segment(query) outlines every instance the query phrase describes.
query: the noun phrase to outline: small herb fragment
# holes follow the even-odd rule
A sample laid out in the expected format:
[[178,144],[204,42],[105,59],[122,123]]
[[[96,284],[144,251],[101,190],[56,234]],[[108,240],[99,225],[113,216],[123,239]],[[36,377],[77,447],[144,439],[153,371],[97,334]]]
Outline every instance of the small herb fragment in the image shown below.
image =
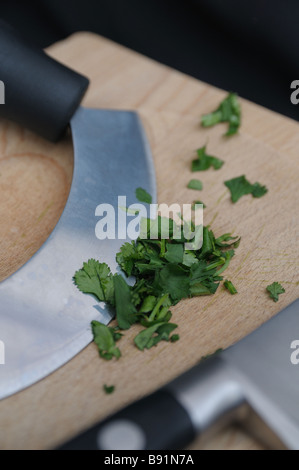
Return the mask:
[[193,179],[191,180],[190,180],[187,186],[189,189],[198,190],[202,190],[203,186],[201,181],[199,180]]
[[233,203],[237,202],[241,197],[248,194],[252,194],[253,197],[258,198],[262,197],[268,191],[266,187],[261,185],[260,183],[256,183],[252,184],[246,179],[245,175],[244,175],[225,181],[224,183],[230,191],[231,195],[231,199]]
[[201,363],[217,355],[223,351],[223,350],[224,349],[220,348],[215,351],[215,352],[202,357],[200,360],[200,364]]
[[112,394],[114,392],[115,388],[115,386],[113,385],[109,386],[105,384],[104,383],[103,389],[106,394]]
[[196,210],[196,206],[200,204],[202,204],[204,209],[205,207],[206,209],[206,205],[201,201],[197,200],[198,201],[194,201],[192,204],[191,208],[194,212]]
[[251,193],[253,197],[258,198],[259,198],[266,194],[268,190],[266,187],[266,186],[261,185],[261,184],[257,182],[252,185],[252,191]]
[[132,300],[132,295],[130,287],[121,275],[115,275],[113,279],[114,284],[115,300],[116,316],[119,328],[124,329],[129,329],[133,323],[135,323],[137,319],[136,314],[136,309]]
[[147,191],[140,187],[138,187],[135,192],[136,198],[141,202],[151,204],[152,202],[152,197]]
[[170,323],[165,322],[161,323],[157,323],[143,330],[135,337],[134,341],[139,350],[149,349],[156,344],[162,340],[169,341],[169,336],[174,329],[178,327],[176,326],[178,325]]
[[170,338],[171,343],[172,342],[175,342],[179,340],[180,338],[181,337],[177,334],[173,334]]
[[213,156],[206,154],[206,146],[203,146],[197,150],[197,153],[198,157],[192,161],[192,165],[191,168],[192,172],[200,171],[204,171],[208,169],[212,166],[215,170],[217,170],[221,168],[224,162],[224,161],[214,156]]
[[203,127],[209,127],[222,122],[228,122],[229,126],[228,130],[225,135],[228,136],[235,134],[237,132],[241,122],[241,108],[239,103],[237,94],[233,93],[229,93],[227,97],[221,102],[219,106],[215,111],[208,114],[202,116],[201,123]]
[[267,290],[269,294],[271,299],[275,302],[277,302],[279,299],[279,295],[285,293],[285,289],[281,286],[281,284],[277,282],[273,282],[272,284],[267,286],[266,289]]
[[91,325],[94,341],[98,348],[101,357],[106,360],[111,360],[114,356],[118,359],[121,355],[119,348],[117,348],[115,343],[119,340],[122,335],[118,333],[116,329],[111,327],[107,327],[107,326],[95,320],[91,322]]
[[231,295],[233,295],[237,294],[238,291],[237,290],[231,281],[227,280],[225,280],[223,284],[225,288],[229,291]]

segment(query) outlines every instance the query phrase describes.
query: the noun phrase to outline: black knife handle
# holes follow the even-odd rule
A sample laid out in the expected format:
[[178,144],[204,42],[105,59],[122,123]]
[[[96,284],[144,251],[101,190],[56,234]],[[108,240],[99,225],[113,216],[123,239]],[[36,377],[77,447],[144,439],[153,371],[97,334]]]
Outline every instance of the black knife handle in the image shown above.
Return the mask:
[[247,412],[247,405],[245,396],[241,385],[220,355],[208,359],[192,368],[158,391],[130,405],[62,446],[59,450],[168,450],[183,449],[197,435],[203,436],[207,431],[222,426],[231,421],[243,419]]
[[4,83],[5,91],[5,104],[0,105],[0,116],[12,120],[52,141],[56,141],[64,132],[70,120],[80,103],[89,83],[88,79],[51,58],[44,52],[23,39],[19,33],[5,23],[0,20],[0,80]]
[[95,426],[62,446],[59,450],[161,450],[181,449],[189,443],[195,436],[195,431],[189,416],[185,410],[169,391],[163,390],[159,391],[136,402],[115,414],[100,424]]

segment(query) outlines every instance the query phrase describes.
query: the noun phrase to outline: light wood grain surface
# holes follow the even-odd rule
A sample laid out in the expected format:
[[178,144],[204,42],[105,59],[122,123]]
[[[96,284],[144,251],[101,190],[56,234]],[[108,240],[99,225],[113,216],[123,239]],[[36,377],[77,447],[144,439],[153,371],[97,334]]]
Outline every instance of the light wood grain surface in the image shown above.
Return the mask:
[[[121,407],[161,386],[196,363],[202,356],[232,344],[257,327],[299,296],[298,261],[298,206],[296,198],[299,174],[299,124],[242,99],[243,120],[240,135],[229,139],[224,138],[225,124],[210,129],[202,129],[199,124],[200,115],[216,108],[225,93],[92,34],[80,32],[48,50],[56,58],[90,77],[91,83],[83,104],[90,107],[121,109],[135,109],[139,111],[151,144],[157,176],[159,202],[188,203],[199,197],[207,206],[204,216],[204,224],[211,224],[216,236],[229,231],[242,236],[242,242],[226,274],[238,288],[239,294],[232,297],[220,287],[214,296],[183,301],[173,309],[174,321],[179,324],[180,342],[173,344],[163,343],[145,353],[135,350],[132,340],[139,327],[132,328],[121,341],[123,357],[118,361],[105,362],[99,359],[95,346],[91,344],[71,361],[50,376],[31,387],[0,402],[0,449],[37,449],[52,448]],[[30,258],[50,234],[63,209],[71,183],[73,159],[71,137],[54,145],[11,123],[1,121],[0,126],[0,277],[4,279]],[[210,152],[226,161],[218,172],[212,170],[197,174],[205,186],[201,193],[185,188],[191,176],[190,164],[197,148],[207,143]],[[223,181],[245,173],[251,182],[259,181],[268,187],[269,193],[259,200],[247,195],[233,206]],[[261,449],[260,445],[239,428],[231,427],[216,436],[202,447],[208,449]],[[287,291],[276,305],[265,293],[265,286],[274,281],[280,281]],[[115,393],[108,396],[101,390],[105,383],[116,385]],[[190,448],[200,448],[197,440]]]

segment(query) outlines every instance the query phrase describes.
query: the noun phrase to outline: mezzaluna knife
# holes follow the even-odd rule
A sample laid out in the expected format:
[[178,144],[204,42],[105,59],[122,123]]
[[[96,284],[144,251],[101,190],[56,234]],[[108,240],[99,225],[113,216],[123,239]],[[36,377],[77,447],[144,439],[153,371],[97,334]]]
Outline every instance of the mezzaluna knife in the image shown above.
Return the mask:
[[94,258],[107,263],[112,270],[116,269],[115,255],[125,240],[120,238],[99,240],[95,234],[96,219],[95,210],[100,203],[111,204],[118,214],[118,196],[126,196],[127,206],[137,202],[135,193],[136,187],[142,187],[156,199],[156,190],[154,170],[150,149],[138,115],[131,111],[100,110],[78,107],[88,85],[88,79],[57,62],[35,47],[27,43],[13,29],[0,21],[0,80],[5,84],[5,104],[0,105],[0,116],[13,120],[54,142],[63,134],[70,123],[73,137],[74,149],[74,173],[70,192],[63,214],[47,241],[29,261],[15,273],[0,284],[0,340],[5,349],[5,364],[0,364],[0,399],[19,391],[46,376],[73,357],[92,340],[90,321],[95,319],[107,325],[114,315],[103,305],[98,306],[92,296],[83,296],[73,284],[72,277],[87,259]]

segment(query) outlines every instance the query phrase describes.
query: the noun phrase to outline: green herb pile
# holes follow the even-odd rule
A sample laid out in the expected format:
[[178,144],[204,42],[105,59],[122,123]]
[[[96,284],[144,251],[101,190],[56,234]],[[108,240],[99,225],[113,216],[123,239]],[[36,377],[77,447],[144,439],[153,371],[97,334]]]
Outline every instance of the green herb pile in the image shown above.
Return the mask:
[[[159,217],[155,221],[148,219],[147,228],[149,233],[153,223],[159,223],[158,239],[154,240],[147,238],[125,243],[116,257],[118,264],[126,277],[135,276],[135,284],[131,287],[121,274],[112,274],[108,265],[92,259],[85,263],[81,269],[75,273],[74,281],[79,290],[85,293],[92,294],[99,300],[114,308],[116,313],[117,327],[112,328],[95,321],[91,322],[95,342],[98,346],[101,357],[108,360],[121,355],[116,343],[121,337],[120,330],[126,330],[136,323],[142,324],[143,329],[134,339],[136,346],[141,350],[148,349],[162,341],[178,341],[178,335],[171,335],[178,325],[170,322],[172,314],[169,307],[176,304],[182,299],[198,296],[215,294],[222,278],[221,274],[228,266],[240,241],[239,237],[232,237],[229,233],[215,239],[213,232],[208,227],[198,228],[192,227],[194,231],[193,240],[202,234],[202,246],[197,250],[187,250],[184,244],[191,241],[186,239],[184,233],[184,225],[175,228],[181,232],[179,239],[173,237],[175,223],[170,219]],[[163,239],[161,235],[162,227],[166,220],[169,225],[169,239]]]

